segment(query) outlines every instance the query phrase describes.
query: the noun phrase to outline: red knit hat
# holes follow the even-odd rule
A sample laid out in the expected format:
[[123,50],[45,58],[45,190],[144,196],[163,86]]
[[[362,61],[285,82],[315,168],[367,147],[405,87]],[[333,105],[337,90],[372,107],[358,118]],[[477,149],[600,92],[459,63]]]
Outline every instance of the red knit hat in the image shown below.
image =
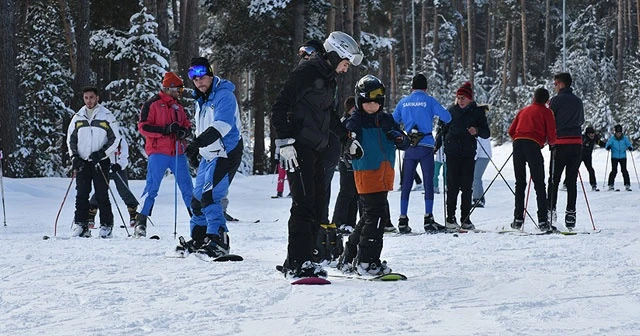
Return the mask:
[[456,94],[457,96],[461,95],[466,97],[470,100],[473,100],[473,94],[472,85],[470,82],[466,82],[457,90]]
[[185,85],[184,84],[183,82],[178,76],[171,72],[167,72],[166,74],[165,72],[164,78],[162,82],[162,86],[165,88],[181,87]]

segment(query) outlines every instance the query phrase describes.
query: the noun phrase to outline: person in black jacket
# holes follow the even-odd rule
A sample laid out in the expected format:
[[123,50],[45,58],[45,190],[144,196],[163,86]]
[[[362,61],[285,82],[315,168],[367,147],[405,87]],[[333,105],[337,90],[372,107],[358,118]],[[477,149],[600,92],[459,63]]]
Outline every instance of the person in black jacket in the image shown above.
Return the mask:
[[[445,225],[448,230],[462,229],[471,230],[476,229],[469,218],[472,204],[472,186],[474,173],[477,144],[476,137],[488,138],[490,134],[486,114],[488,107],[477,105],[473,98],[471,83],[467,82],[456,91],[456,103],[448,108],[452,118],[451,122],[442,127],[442,136],[437,141],[442,141],[447,160],[446,183],[447,187],[446,218]],[[455,216],[458,194],[461,190],[461,226],[457,222]]]
[[283,268],[286,278],[317,277],[326,277],[327,273],[320,264],[313,262],[315,242],[321,219],[322,207],[326,207],[325,198],[325,182],[322,155],[328,144],[331,130],[344,130],[335,111],[336,105],[336,75],[347,72],[350,65],[358,66],[362,60],[360,48],[353,38],[347,34],[337,31],[331,33],[324,43],[325,54],[316,53],[295,68],[276,99],[271,111],[272,123],[276,133],[275,145],[279,147],[280,162],[287,172],[292,196],[291,214],[288,223],[288,253]]
[[592,152],[596,145],[603,147],[605,146],[605,144],[596,133],[593,127],[590,126],[586,128],[585,132],[582,137],[582,162],[588,171],[589,175],[589,182],[591,186],[593,191],[600,191],[597,187],[597,183],[595,173],[592,163]]

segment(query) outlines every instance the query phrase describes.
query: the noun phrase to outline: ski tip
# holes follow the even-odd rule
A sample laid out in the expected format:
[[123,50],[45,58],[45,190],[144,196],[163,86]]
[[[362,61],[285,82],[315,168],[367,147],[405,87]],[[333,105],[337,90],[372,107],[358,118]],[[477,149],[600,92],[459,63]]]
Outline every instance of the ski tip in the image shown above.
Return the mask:
[[404,281],[408,279],[406,276],[400,273],[388,273],[390,274],[383,275],[376,278],[376,280],[381,281]]
[[260,221],[260,219],[258,219],[253,222],[254,223],[259,223]]
[[149,237],[149,239],[156,240],[160,240],[160,237],[157,235],[153,235]]
[[51,238],[49,237],[51,236],[45,235],[41,238],[44,240],[47,240]]

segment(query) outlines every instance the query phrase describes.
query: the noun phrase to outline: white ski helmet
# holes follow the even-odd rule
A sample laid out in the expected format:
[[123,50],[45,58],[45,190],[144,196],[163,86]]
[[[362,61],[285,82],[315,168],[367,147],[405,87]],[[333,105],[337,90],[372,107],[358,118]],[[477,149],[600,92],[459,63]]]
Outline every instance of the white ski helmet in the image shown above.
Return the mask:
[[[363,56],[358,44],[356,42],[350,35],[340,31],[333,31],[324,42],[324,47],[327,53],[335,52],[339,58],[348,60],[352,65],[357,66],[363,61]],[[332,65],[337,66],[337,63]]]

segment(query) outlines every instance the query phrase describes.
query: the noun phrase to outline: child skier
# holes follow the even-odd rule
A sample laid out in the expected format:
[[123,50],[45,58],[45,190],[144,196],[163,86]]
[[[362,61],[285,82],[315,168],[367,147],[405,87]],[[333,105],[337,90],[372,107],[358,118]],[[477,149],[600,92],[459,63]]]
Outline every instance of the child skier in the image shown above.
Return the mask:
[[363,211],[354,231],[349,237],[343,253],[338,261],[338,269],[345,273],[358,273],[359,275],[372,276],[387,274],[391,272],[385,261],[379,261],[383,243],[382,238],[384,233],[385,219],[389,217],[389,205],[387,199],[387,193],[393,189],[394,177],[395,149],[406,149],[409,145],[409,139],[400,129],[391,115],[382,112],[385,98],[385,87],[379,79],[371,75],[366,75],[358,81],[355,88],[356,104],[357,111],[345,122],[350,136],[346,148],[352,160],[356,185]]
[[625,190],[631,191],[629,174],[626,167],[626,150],[632,151],[633,149],[630,141],[627,136],[623,135],[622,126],[617,124],[614,128],[615,134],[610,137],[605,146],[605,149],[611,151],[611,171],[608,178],[609,191],[615,190],[614,185],[614,181],[617,174],[617,165],[620,164],[621,172],[622,172]]

